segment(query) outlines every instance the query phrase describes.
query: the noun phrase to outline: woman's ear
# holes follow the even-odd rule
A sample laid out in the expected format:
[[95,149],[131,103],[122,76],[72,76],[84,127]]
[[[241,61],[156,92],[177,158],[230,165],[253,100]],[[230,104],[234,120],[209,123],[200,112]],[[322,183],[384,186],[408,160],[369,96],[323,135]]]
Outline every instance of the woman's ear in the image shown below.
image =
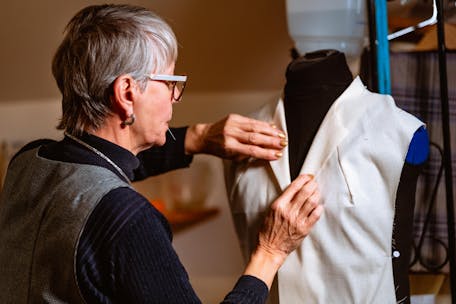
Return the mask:
[[134,79],[129,75],[121,75],[114,81],[113,86],[113,93],[111,102],[113,103],[113,108],[123,122],[125,120],[133,114],[134,114],[134,108],[133,110],[135,100],[138,93],[138,88]]

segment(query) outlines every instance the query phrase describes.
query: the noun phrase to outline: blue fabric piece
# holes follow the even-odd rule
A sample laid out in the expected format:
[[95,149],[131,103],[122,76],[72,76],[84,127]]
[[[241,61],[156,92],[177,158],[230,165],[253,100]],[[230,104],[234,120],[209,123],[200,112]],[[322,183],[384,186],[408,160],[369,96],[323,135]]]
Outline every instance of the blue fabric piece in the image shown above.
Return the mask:
[[406,161],[408,164],[417,165],[424,163],[427,159],[429,155],[429,137],[427,131],[423,125],[422,127],[417,130],[414,135],[411,141],[406,157]]

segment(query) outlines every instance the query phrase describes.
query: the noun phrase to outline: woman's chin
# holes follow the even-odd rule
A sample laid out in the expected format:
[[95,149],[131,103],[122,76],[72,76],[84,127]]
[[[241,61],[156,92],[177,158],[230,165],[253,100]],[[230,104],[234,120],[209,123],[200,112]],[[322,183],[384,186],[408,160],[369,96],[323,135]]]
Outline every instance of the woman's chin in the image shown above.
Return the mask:
[[162,146],[166,143],[167,139],[166,132],[158,139],[157,140],[156,145],[158,146]]
[[165,132],[161,134],[152,138],[148,138],[145,145],[148,148],[159,146],[163,146],[166,142],[167,138],[166,136],[166,132]]

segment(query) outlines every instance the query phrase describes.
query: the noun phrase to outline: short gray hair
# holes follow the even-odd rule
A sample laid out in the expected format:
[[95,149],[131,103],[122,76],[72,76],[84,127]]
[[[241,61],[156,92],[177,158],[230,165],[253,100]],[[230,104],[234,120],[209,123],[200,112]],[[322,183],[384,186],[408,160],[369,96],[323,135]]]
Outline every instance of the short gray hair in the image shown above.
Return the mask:
[[128,74],[139,82],[140,88],[144,91],[147,81],[145,76],[151,73],[162,73],[177,60],[177,43],[175,35],[170,27],[164,20],[154,13],[144,8],[130,5],[95,5],[86,7],[77,13],[70,21],[65,30],[65,36],[53,58],[52,71],[62,95],[62,117],[57,128],[66,130],[70,134],[79,135],[87,128],[98,129],[103,123],[106,117],[112,113],[111,99],[113,82],[121,75]]

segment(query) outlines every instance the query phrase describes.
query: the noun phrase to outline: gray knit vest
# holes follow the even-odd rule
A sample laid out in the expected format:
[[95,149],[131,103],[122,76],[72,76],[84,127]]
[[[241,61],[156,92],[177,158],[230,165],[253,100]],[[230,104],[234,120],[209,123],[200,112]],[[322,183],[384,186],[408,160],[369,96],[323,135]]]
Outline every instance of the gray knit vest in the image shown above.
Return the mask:
[[117,187],[131,187],[111,171],[102,167],[49,160],[38,156],[38,148],[21,154],[10,163],[0,199],[0,303],[84,303],[77,284],[75,267],[78,242],[88,217],[104,195]]

